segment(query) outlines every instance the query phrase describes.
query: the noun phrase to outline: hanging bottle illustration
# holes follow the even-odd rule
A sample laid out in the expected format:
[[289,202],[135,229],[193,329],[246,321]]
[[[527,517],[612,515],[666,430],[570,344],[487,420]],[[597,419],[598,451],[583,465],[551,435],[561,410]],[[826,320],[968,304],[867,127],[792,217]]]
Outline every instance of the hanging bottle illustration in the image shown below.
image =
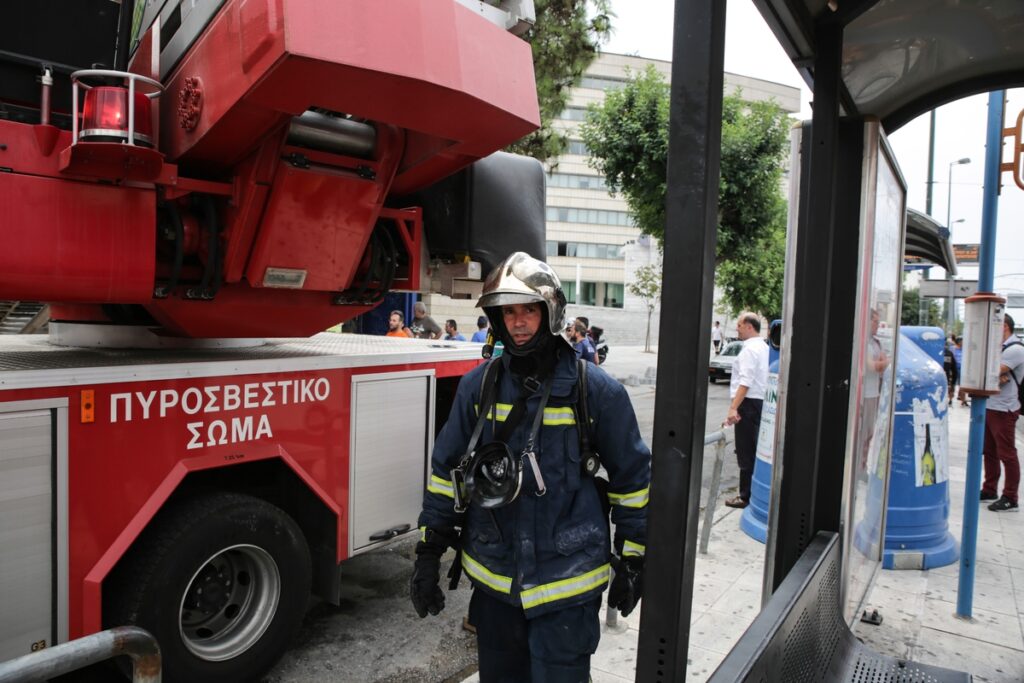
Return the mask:
[[930,425],[926,423],[925,428],[925,443],[923,452],[921,458],[921,481],[923,486],[930,486],[936,484],[936,463],[932,448],[931,440]]

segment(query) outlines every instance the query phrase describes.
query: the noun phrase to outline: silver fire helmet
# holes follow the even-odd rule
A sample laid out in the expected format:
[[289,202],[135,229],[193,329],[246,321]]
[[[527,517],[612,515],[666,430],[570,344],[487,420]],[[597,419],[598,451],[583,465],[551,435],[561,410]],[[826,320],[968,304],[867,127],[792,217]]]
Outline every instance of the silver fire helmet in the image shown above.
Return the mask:
[[[504,326],[500,312],[500,306],[538,302],[545,304],[550,335],[567,339],[565,331],[565,314],[566,300],[558,276],[549,265],[522,252],[515,252],[508,257],[491,272],[485,280],[477,306],[484,309],[491,321],[493,330],[503,330]],[[491,309],[497,309],[493,314]]]

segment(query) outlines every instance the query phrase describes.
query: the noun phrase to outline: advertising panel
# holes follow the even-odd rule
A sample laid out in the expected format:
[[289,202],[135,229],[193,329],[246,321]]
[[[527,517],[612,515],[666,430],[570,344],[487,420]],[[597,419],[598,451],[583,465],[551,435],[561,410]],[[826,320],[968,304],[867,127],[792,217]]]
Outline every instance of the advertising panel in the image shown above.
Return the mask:
[[[878,123],[865,122],[864,157],[861,208],[860,261],[852,360],[843,511],[844,543],[844,615],[849,623],[855,618],[880,564],[889,474],[897,347],[906,216],[906,186]],[[854,534],[868,543],[851,543]]]

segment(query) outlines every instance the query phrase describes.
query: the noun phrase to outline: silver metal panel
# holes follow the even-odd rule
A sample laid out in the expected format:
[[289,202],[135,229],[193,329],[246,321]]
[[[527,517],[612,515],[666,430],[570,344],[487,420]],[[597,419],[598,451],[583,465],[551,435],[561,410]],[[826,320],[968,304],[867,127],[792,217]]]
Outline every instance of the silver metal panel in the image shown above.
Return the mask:
[[0,606],[0,661],[29,653],[35,647],[54,644],[54,512],[52,413],[48,410],[30,410],[0,414]]
[[409,530],[415,529],[424,494],[427,465],[433,443],[435,378],[432,370],[396,373],[384,373],[352,377],[351,410],[349,544],[349,555],[365,550],[378,543],[370,540],[371,535],[408,525]]
[[0,390],[142,381],[282,372],[432,363],[480,359],[481,345],[470,342],[446,342],[435,340],[404,339],[365,335],[322,333],[310,338],[271,339],[261,346],[241,349],[76,349],[50,345],[43,336],[24,335],[0,337]]

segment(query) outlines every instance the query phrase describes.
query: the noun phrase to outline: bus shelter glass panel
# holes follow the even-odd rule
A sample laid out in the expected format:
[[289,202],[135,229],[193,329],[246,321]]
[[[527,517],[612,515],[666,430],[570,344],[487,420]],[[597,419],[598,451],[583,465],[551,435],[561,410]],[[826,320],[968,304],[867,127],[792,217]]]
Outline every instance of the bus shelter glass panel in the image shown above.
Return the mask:
[[849,624],[857,616],[881,563],[889,473],[897,346],[901,296],[906,207],[906,185],[878,123],[865,123],[860,232],[860,261],[852,359],[843,508],[842,512],[844,553],[843,565],[844,614]]

